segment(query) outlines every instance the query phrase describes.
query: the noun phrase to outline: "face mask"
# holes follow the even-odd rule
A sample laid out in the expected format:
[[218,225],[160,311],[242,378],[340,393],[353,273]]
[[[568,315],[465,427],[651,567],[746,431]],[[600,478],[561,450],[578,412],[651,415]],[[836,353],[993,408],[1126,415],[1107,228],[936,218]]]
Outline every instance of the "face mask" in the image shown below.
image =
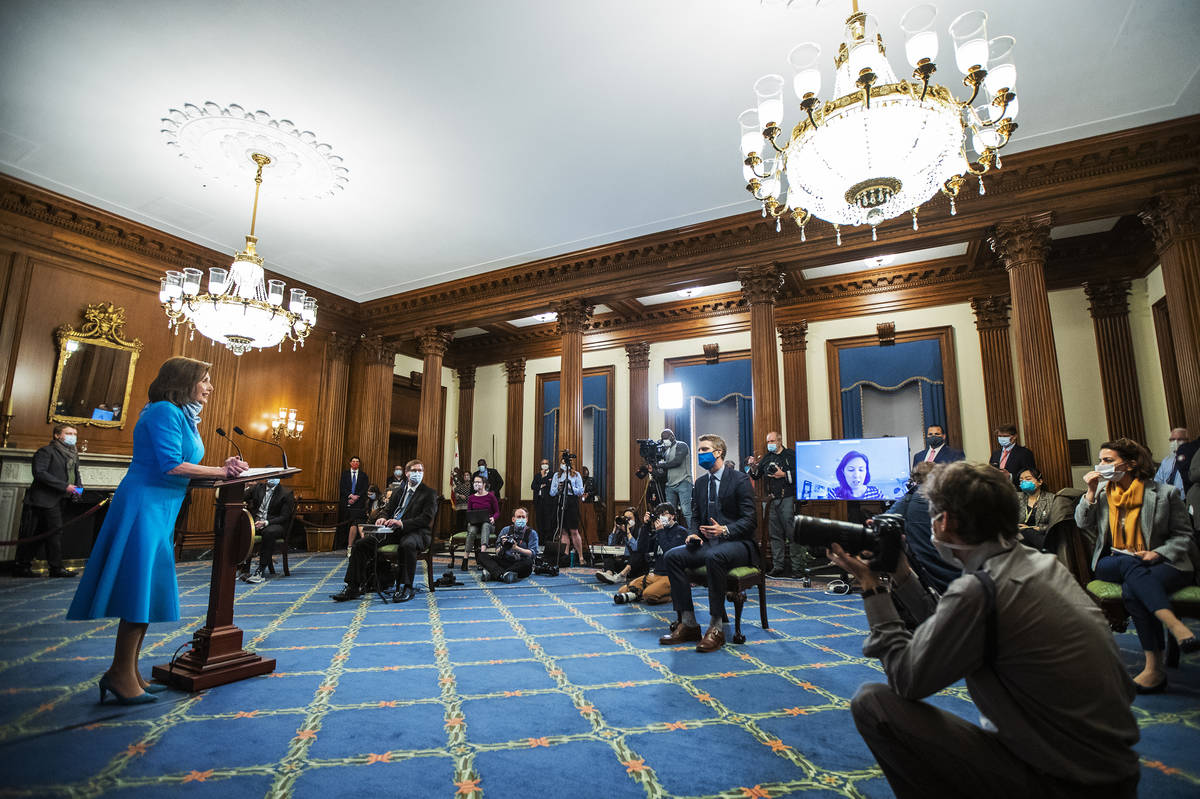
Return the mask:
[[936,449],[944,444],[945,440],[943,436],[937,435],[928,435],[926,438],[926,442],[928,447]]
[[1104,480],[1114,482],[1118,482],[1124,477],[1125,471],[1116,469],[1114,464],[1108,463],[1096,465],[1096,470]]
[[403,476],[403,470],[401,469],[395,469],[394,472],[394,476],[398,479],[402,478]]
[[976,548],[976,546],[960,545],[953,545],[939,540],[935,535],[931,540],[939,556],[947,563],[961,570],[965,570],[965,562],[959,558],[957,552],[967,553]]
[[1172,453],[1178,452],[1177,451],[1182,442],[1181,441],[1173,439],[1169,441],[1169,448]]
[[514,527],[519,529],[525,527],[526,523],[526,518],[516,518],[513,522]]
[[1005,436],[999,436],[997,439],[998,444],[1002,447],[1008,447],[1011,443],[1012,440],[1011,437]]
[[69,447],[75,447],[77,440],[77,436],[69,434],[64,436],[62,440],[65,445]]
[[373,500],[377,499],[377,494],[373,493],[369,493],[368,495],[368,499]]
[[744,468],[745,473],[750,473],[752,468],[750,465],[746,465]]
[[408,473],[408,480],[411,486],[415,486],[419,485],[423,477],[423,472],[414,470]]
[[549,464],[541,464],[540,469],[543,472],[547,472],[549,468]]
[[483,461],[478,464],[479,471],[485,471],[486,469],[486,465]]
[[701,468],[707,471],[711,470],[716,461],[716,457],[714,453],[710,452],[702,452],[698,454],[698,462]]
[[661,515],[657,518],[661,526],[666,527],[671,526],[671,521],[669,516],[665,515]]
[[484,488],[482,484],[476,484],[473,486],[473,490],[477,493],[481,492],[485,489]]
[[767,443],[767,451],[773,453],[777,452],[778,448],[778,445],[774,443]]
[[663,438],[661,441],[661,445],[665,447],[669,447],[674,443],[672,439]]
[[271,478],[266,481],[268,486],[272,488],[277,487],[280,481],[276,478]]
[[1020,489],[1027,494],[1032,494],[1036,492],[1038,488],[1035,482],[1028,480],[1022,480],[1020,483]]

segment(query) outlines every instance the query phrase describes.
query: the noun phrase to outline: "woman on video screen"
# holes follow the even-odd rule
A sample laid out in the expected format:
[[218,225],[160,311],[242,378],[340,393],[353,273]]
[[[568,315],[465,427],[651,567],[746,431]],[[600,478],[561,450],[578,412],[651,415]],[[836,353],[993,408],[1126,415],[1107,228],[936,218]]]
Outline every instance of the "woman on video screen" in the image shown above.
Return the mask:
[[829,490],[829,499],[860,500],[882,499],[883,495],[877,487],[870,485],[870,471],[867,456],[857,451],[851,450],[844,455],[835,471],[839,486]]

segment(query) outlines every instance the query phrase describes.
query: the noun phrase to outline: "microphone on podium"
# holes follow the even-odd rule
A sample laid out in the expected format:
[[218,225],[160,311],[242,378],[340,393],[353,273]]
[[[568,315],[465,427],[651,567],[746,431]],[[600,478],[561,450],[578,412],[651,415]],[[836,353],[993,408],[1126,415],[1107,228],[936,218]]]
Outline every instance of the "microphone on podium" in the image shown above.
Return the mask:
[[234,447],[237,452],[239,459],[244,460],[241,450],[234,440],[228,435],[224,429],[218,427],[215,432],[220,436],[228,440]]
[[256,438],[248,435],[237,425],[232,428],[235,434],[248,438],[248,439],[273,446],[280,450],[284,469],[288,468],[287,458],[286,453],[281,445],[269,440]]

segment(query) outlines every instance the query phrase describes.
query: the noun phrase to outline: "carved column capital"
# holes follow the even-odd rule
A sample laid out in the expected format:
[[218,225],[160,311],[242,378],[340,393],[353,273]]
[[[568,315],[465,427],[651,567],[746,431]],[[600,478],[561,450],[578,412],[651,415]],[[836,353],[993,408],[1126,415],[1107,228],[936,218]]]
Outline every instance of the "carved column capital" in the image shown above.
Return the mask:
[[440,328],[418,332],[418,351],[423,358],[432,355],[440,357],[444,356],[451,340],[451,333]]
[[773,304],[778,297],[785,278],[784,272],[774,263],[769,264],[737,268],[736,274],[741,286],[742,294],[751,305],[765,303]]
[[326,348],[327,357],[333,360],[348,361],[352,354],[355,342],[353,338],[331,331],[327,339]]
[[364,355],[368,363],[394,365],[395,361],[396,348],[394,344],[386,341],[380,336],[367,336],[363,333],[358,342],[357,347]]
[[521,357],[504,361],[504,367],[506,371],[509,384],[524,383],[526,374],[526,358]]
[[1131,287],[1131,281],[1127,279],[1115,279],[1097,282],[1089,281],[1083,283],[1084,290],[1089,302],[1089,309],[1093,318],[1099,318],[1129,315],[1128,295]]
[[627,354],[629,369],[649,369],[649,362],[650,344],[647,342],[637,342],[624,345]]
[[1184,236],[1193,235],[1200,231],[1200,185],[1193,185],[1181,190],[1170,192],[1154,197],[1138,215],[1141,220],[1149,229],[1153,237],[1156,251],[1161,252],[1175,240]]
[[971,297],[970,304],[975,316],[976,330],[1000,329],[1008,328],[1010,321],[1011,300],[1008,295],[991,295],[980,297]]
[[475,388],[476,372],[476,366],[471,365],[469,366],[461,366],[456,371],[458,378],[460,390],[469,390]]
[[807,345],[807,336],[808,324],[805,319],[797,323],[778,325],[777,329],[780,337],[782,352],[806,351]]
[[993,227],[988,237],[988,242],[991,248],[1000,258],[1007,271],[1029,263],[1035,263],[1044,265],[1050,244],[1050,232],[1053,221],[1052,212],[1043,212],[998,223]]
[[594,305],[581,300],[567,300],[556,306],[557,318],[556,331],[559,336],[571,332],[581,332],[590,321],[594,310]]

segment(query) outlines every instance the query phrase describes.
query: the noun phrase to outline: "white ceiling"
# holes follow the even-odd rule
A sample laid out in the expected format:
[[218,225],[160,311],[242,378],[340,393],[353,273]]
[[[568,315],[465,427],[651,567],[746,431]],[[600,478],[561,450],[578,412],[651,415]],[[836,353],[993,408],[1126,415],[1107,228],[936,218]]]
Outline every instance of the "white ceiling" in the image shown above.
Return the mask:
[[[328,200],[273,200],[268,173],[258,220],[259,249],[272,269],[359,301],[647,233],[755,209],[742,187],[735,116],[752,104],[752,82],[765,72],[788,72],[786,54],[799,41],[817,39],[828,57],[835,50],[850,2],[827,0],[787,11],[761,7],[756,0],[607,0],[595,4],[554,0],[410,0],[401,3],[270,0],[193,3],[55,0],[5,0],[0,6],[0,170],[231,254],[248,228],[249,192],[209,181],[164,145],[159,120],[171,109],[212,100],[289,119],[331,145],[351,172],[347,190]],[[943,83],[958,85],[945,26],[958,14],[975,6],[989,10],[989,35],[1015,34],[1022,116],[1013,152],[1200,112],[1199,2],[1190,0],[946,0],[938,4]],[[898,73],[903,49],[898,20],[910,3],[875,0],[863,6],[877,16]]]

